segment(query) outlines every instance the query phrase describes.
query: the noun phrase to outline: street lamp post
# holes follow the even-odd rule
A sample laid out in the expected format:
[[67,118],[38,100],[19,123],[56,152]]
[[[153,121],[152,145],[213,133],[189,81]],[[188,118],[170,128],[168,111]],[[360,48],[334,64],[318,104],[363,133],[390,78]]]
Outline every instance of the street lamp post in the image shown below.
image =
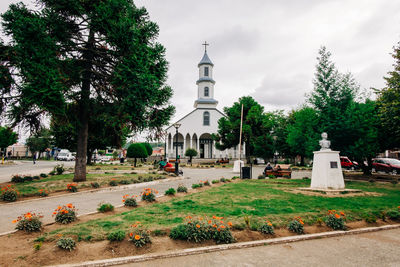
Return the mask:
[[179,171],[178,154],[178,128],[182,125],[178,123],[175,123],[174,126],[176,129],[176,136],[175,140],[176,150],[176,156],[175,167],[175,171],[176,175],[179,175]]

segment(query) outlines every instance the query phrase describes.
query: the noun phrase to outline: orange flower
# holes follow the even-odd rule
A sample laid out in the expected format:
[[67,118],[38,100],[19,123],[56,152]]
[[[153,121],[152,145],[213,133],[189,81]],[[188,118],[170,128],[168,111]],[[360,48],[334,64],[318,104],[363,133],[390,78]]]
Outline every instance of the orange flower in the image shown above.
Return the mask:
[[301,220],[298,221],[303,225],[304,225],[304,222]]
[[223,225],[219,226],[223,229],[226,227]]
[[73,208],[73,206],[70,202],[69,204],[67,204],[68,209],[69,208]]
[[195,225],[197,226],[195,227],[200,228],[200,225],[198,224]]
[[339,214],[335,214],[335,217],[338,219],[340,219],[340,215]]
[[13,220],[12,223],[16,223],[17,221],[18,220]]
[[133,233],[130,233],[129,236],[132,237],[133,235]]
[[58,212],[53,212],[53,216],[54,215]]
[[221,231],[221,229],[219,228],[216,230]]
[[139,235],[135,235],[135,240],[139,240],[140,238],[140,236]]
[[231,227],[232,226],[232,222],[228,222],[228,226]]
[[340,212],[341,215],[344,216],[345,216],[345,213],[344,212]]
[[211,224],[213,222],[210,220],[208,220],[208,224]]
[[269,221],[268,226],[272,226],[272,222],[271,224]]

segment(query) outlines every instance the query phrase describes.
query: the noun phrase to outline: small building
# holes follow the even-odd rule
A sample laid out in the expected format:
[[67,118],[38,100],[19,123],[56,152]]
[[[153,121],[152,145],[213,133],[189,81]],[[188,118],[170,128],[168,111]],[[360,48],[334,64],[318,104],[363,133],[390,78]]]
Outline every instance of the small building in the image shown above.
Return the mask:
[[[211,159],[212,158],[238,158],[238,148],[227,149],[223,151],[216,149],[215,144],[212,138],[212,133],[217,133],[218,127],[218,120],[226,115],[217,108],[218,102],[214,97],[214,86],[216,82],[213,78],[213,69],[214,65],[210,59],[205,48],[204,54],[201,60],[198,64],[199,74],[199,78],[196,83],[197,85],[197,98],[194,102],[194,109],[188,114],[171,125],[166,129],[167,133],[166,148],[167,152],[167,156],[171,158],[176,156],[176,147],[178,147],[178,155],[183,159],[185,151],[189,148],[194,148],[198,153],[197,158]],[[179,125],[178,134],[176,134],[176,129],[175,125]],[[244,155],[244,148],[242,152]]]

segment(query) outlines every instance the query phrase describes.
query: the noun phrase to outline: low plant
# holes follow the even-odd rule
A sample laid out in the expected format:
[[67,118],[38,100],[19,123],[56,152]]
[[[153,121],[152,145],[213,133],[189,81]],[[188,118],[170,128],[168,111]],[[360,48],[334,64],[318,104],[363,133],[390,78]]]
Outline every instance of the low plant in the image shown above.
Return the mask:
[[38,215],[34,213],[28,212],[18,217],[17,219],[12,221],[13,223],[17,223],[16,228],[14,229],[21,230],[27,232],[33,232],[40,231],[42,226],[41,218],[43,217],[42,215]]
[[291,221],[289,222],[288,229],[290,231],[299,234],[303,234],[304,232],[304,223],[301,217],[296,217]]
[[110,186],[117,186],[118,184],[116,180],[117,179],[111,179],[109,183]]
[[72,238],[68,237],[62,237],[64,238],[60,238],[56,243],[59,248],[66,250],[73,251],[71,250],[75,249],[76,245],[75,241]]
[[221,182],[218,180],[212,180],[212,184],[215,184]]
[[226,181],[226,180],[223,176],[221,179],[220,177],[220,182],[221,182],[225,183]]
[[62,174],[65,172],[65,168],[64,168],[63,164],[58,164],[60,165],[55,166],[53,170],[57,175],[61,175]]
[[33,177],[30,175],[25,175],[23,178],[24,182],[27,182],[25,181],[29,182],[33,180]]
[[125,185],[130,184],[130,181],[126,180],[123,180],[119,181],[119,184],[124,184]]
[[268,177],[270,179],[274,179],[277,177],[275,175],[269,174]]
[[264,175],[260,175],[259,174],[258,179],[265,179],[267,177]]
[[8,185],[3,187],[2,186],[0,196],[1,200],[8,202],[14,202],[18,199],[19,195],[19,193],[12,185]]
[[400,220],[400,211],[398,210],[390,210],[386,212],[386,215],[389,219],[394,220]]
[[35,250],[35,251],[39,251],[41,248],[43,244],[43,242],[38,242],[40,243],[35,243],[33,247]]
[[31,178],[34,180],[39,180],[40,178],[40,176],[36,175]]
[[123,196],[123,200],[122,201],[124,204],[124,206],[135,207],[137,206],[137,199],[136,201],[137,196],[133,195],[131,196],[128,194],[127,194]]
[[23,176],[21,175],[15,174],[17,175],[12,175],[11,180],[11,182],[16,183],[23,183],[25,181]]
[[67,224],[72,222],[76,220],[77,219],[77,215],[75,206],[71,204],[66,204],[68,205],[58,206],[53,213],[53,216],[55,216],[55,221],[62,224]]
[[169,188],[169,189],[165,191],[165,195],[167,195],[174,196],[176,192],[174,188]]
[[187,193],[187,187],[183,186],[184,185],[179,185],[177,189],[177,192],[182,193]]
[[105,204],[101,204],[97,210],[100,212],[105,213],[105,212],[109,212],[114,210],[114,206],[112,204],[108,203],[103,203]]
[[143,192],[141,193],[141,197],[143,201],[152,202],[154,202],[156,199],[155,193],[156,195],[158,192],[157,190],[149,188],[145,188]]
[[49,193],[47,189],[39,189],[38,192],[38,196],[41,197],[45,197],[49,195]]
[[124,231],[122,230],[119,230],[112,232],[108,234],[107,239],[110,241],[122,241],[124,240],[126,235]]
[[49,175],[52,176],[56,174],[57,173],[53,170],[54,171],[49,172]]
[[370,224],[375,223],[377,222],[377,218],[376,216],[372,214],[367,214],[369,215],[365,216],[365,218],[364,218],[367,223],[372,223]]
[[72,192],[76,192],[78,191],[77,184],[78,183],[69,183],[71,184],[67,184],[67,191]]
[[325,219],[325,222],[327,226],[335,230],[346,230],[345,219],[345,213],[343,212],[338,212],[335,210],[330,210],[329,209],[328,214]]
[[91,187],[94,188],[99,188],[100,186],[101,185],[97,182],[91,182]]
[[268,220],[266,220],[264,224],[263,224],[259,227],[258,231],[264,234],[266,234],[273,235],[274,233],[274,229],[272,223]]
[[241,177],[237,176],[233,176],[232,179],[233,180],[239,179]]
[[192,184],[192,189],[200,188],[201,187],[200,184]]
[[136,223],[132,225],[132,230],[129,234],[129,241],[130,241],[137,247],[142,247],[146,245],[147,244],[151,243],[151,239],[148,231],[144,230],[145,229],[140,228],[140,222],[136,222]]
[[205,186],[211,186],[210,182],[207,180],[205,181],[199,181]]

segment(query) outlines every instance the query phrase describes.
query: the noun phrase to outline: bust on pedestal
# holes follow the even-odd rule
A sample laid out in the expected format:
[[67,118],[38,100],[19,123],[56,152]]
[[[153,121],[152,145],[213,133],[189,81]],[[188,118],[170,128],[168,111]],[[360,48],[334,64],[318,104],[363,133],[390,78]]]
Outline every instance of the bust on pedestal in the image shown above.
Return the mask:
[[332,151],[330,148],[330,142],[327,138],[327,133],[321,133],[322,140],[318,141],[321,147],[320,151],[315,151],[314,154],[312,174],[311,181],[311,189],[343,189],[345,188],[343,175],[341,167],[339,155],[339,151]]

